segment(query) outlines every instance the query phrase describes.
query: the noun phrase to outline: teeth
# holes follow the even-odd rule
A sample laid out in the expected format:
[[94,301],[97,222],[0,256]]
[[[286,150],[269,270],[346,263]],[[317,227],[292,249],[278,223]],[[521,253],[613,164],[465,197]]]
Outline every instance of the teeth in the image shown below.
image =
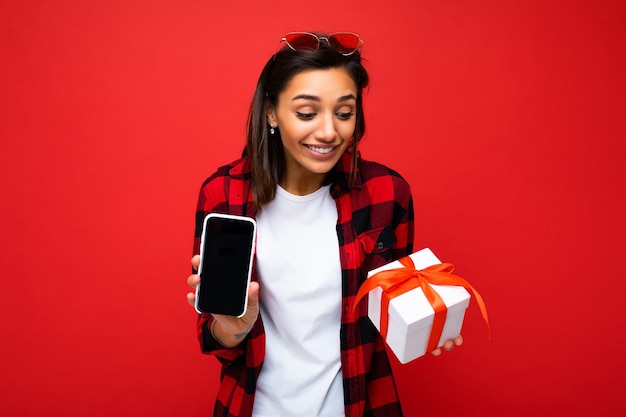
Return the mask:
[[307,145],[309,148],[310,149],[318,153],[325,154],[330,153],[334,148],[335,147],[330,147],[326,148],[318,147],[310,145]]

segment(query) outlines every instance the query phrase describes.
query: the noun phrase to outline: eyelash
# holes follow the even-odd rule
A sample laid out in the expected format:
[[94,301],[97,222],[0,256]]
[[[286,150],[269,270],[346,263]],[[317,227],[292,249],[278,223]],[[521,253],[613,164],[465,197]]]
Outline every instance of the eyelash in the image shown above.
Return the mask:
[[315,113],[308,113],[296,112],[298,118],[302,119],[303,120],[311,120],[315,115]]
[[[302,119],[303,120],[310,120],[317,114],[315,113],[308,113],[296,112],[298,118]],[[341,120],[347,120],[351,118],[355,114],[352,112],[344,112],[340,113],[336,113],[336,116]]]

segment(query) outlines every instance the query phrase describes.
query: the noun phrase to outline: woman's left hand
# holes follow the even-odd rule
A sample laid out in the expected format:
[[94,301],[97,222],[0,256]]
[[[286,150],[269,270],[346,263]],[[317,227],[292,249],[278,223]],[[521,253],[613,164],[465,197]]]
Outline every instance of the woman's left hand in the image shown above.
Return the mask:
[[[443,347],[443,349],[447,351],[451,351],[453,350],[455,346],[461,346],[463,342],[463,338],[460,334],[457,338],[448,340],[444,342]],[[432,351],[431,352],[432,355],[437,356],[441,355],[442,351],[442,348],[437,348]]]

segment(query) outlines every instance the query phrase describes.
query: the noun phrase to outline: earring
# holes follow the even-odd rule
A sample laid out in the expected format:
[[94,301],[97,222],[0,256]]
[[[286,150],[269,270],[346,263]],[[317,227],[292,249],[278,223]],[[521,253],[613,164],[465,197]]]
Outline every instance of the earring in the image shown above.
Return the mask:
[[272,124],[270,124],[270,128],[269,131],[270,135],[274,136],[276,132],[275,131],[274,125]]

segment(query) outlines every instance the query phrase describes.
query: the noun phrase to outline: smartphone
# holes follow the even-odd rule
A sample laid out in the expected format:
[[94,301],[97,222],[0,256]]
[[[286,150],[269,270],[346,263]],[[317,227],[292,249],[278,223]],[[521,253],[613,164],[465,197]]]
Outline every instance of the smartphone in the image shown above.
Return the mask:
[[204,220],[200,251],[201,260],[198,271],[200,278],[200,282],[196,288],[195,309],[201,313],[214,313],[241,317],[246,313],[249,281],[250,283],[256,235],[256,223],[254,219],[247,217],[214,213],[209,213]]

